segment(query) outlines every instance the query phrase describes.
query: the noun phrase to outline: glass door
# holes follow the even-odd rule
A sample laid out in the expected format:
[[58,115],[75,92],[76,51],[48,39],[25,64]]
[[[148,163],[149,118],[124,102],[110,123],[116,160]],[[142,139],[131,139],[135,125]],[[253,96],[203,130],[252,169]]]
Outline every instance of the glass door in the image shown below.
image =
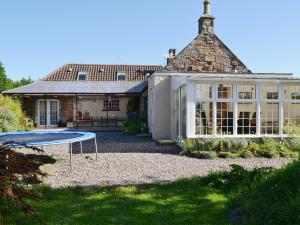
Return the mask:
[[47,125],[47,101],[39,101],[39,124],[40,126],[44,126]]
[[51,126],[55,126],[58,125],[58,102],[56,101],[50,101],[50,124]]
[[39,126],[56,126],[58,125],[59,117],[59,107],[58,100],[40,100],[39,103]]

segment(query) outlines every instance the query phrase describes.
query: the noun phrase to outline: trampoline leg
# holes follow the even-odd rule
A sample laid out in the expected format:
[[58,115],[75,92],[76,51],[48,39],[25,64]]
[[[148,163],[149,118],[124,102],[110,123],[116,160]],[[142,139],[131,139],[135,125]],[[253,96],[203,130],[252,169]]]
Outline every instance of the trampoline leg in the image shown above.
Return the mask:
[[95,136],[95,143],[96,157],[96,161],[98,158],[98,151],[97,140]]
[[82,142],[80,140],[80,144],[81,156],[83,155],[83,151]]
[[72,171],[72,143],[70,143],[70,171]]

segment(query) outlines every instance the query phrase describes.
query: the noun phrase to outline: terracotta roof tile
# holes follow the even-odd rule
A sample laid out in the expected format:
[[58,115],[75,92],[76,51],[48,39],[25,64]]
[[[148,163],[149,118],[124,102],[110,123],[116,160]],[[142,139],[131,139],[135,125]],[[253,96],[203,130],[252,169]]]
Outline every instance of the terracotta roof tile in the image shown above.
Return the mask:
[[117,81],[117,72],[125,72],[127,75],[126,81],[147,81],[147,74],[151,74],[157,71],[162,70],[162,66],[154,65],[112,65],[90,64],[67,64],[62,66],[56,70],[40,80],[45,81],[73,81],[77,80],[78,74],[80,72],[87,72],[87,81]]

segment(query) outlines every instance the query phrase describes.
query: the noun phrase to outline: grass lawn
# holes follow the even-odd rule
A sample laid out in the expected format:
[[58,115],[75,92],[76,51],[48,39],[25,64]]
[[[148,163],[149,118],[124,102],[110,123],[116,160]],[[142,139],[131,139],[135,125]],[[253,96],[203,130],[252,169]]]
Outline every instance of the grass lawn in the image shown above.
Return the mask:
[[[43,200],[33,201],[32,205],[39,211],[44,223],[51,225],[145,225],[230,225],[230,218],[238,221],[237,224],[254,225],[260,224],[269,225],[300,225],[300,159],[279,170],[264,168],[248,171],[238,165],[232,166],[232,171],[214,173],[206,177],[183,180],[168,184],[161,184],[107,188],[82,188],[52,189],[45,187],[39,187],[35,190],[42,194]],[[0,212],[7,217],[3,224],[30,225],[38,224],[34,220],[17,213],[0,208]]]
[[[98,225],[102,224],[109,225],[140,225],[144,224],[159,225],[199,225],[203,224],[208,225],[223,225],[230,224],[228,219],[229,215],[228,205],[230,196],[229,192],[206,188],[200,177],[196,179],[184,180],[169,184],[142,186],[134,186],[111,188],[72,188],[62,189],[38,188],[38,191],[43,194],[43,200],[33,202],[33,206],[40,211],[41,217],[47,224],[56,225],[68,224],[77,225]],[[30,225],[37,224],[34,220],[18,215],[11,215],[5,224]]]

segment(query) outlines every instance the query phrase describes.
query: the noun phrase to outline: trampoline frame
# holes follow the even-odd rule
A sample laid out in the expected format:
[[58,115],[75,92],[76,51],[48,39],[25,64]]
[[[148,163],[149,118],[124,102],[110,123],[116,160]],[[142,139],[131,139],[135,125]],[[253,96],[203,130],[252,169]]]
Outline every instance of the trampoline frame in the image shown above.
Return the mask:
[[[8,132],[0,133],[0,137],[3,136],[9,135],[36,134],[78,134],[83,136],[61,140],[56,140],[44,142],[24,142],[25,145],[29,147],[40,147],[42,150],[44,146],[54,145],[69,144],[69,149],[70,171],[72,171],[73,146],[74,143],[80,143],[80,149],[81,157],[83,154],[83,149],[82,142],[85,141],[94,139],[95,150],[96,156],[96,161],[98,158],[98,150],[96,134],[91,132],[68,131],[22,131],[18,132]],[[13,143],[9,143],[4,145],[13,148],[20,148],[25,147],[22,145]],[[0,144],[0,146],[5,144]]]

